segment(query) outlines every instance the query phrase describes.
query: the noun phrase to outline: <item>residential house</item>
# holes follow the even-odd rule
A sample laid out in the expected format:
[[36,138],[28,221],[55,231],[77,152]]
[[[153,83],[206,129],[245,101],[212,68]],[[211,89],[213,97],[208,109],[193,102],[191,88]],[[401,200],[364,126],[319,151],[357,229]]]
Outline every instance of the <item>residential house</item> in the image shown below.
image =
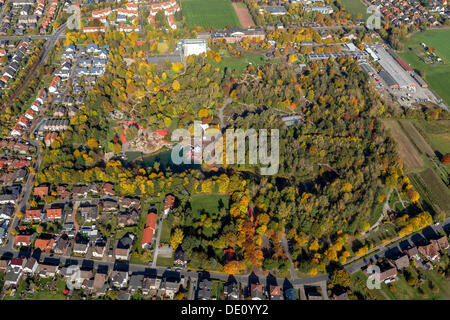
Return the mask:
[[282,290],[281,286],[278,286],[270,285],[269,289],[270,299],[271,300],[283,300],[283,297]]
[[47,239],[39,238],[35,240],[34,246],[36,249],[40,249],[43,252],[49,253],[53,248],[55,240],[53,238]]
[[408,256],[405,254],[398,257],[396,259],[392,259],[393,264],[394,264],[397,269],[397,270],[401,270],[405,268],[409,267],[409,264],[410,265]]
[[153,212],[149,212],[147,216],[147,220],[143,233],[142,244],[142,248],[145,249],[150,248],[152,244],[154,234],[155,234],[157,215]]
[[211,296],[212,282],[209,280],[205,280],[207,279],[200,281],[198,284],[197,299],[200,300],[211,300]]
[[381,282],[385,282],[386,284],[391,282],[396,281],[397,275],[397,269],[394,267],[389,267],[380,272],[379,277],[379,281]]
[[113,271],[111,278],[112,285],[116,288],[119,289],[123,289],[123,288],[127,287],[128,280],[129,276],[128,277],[128,272],[120,271]]
[[105,183],[101,189],[101,193],[106,195],[109,196],[114,196],[115,194],[115,192],[113,188],[113,184],[109,183]]
[[431,261],[439,260],[440,259],[439,248],[435,243],[432,242],[428,244],[423,246],[419,246],[418,249],[419,253],[421,254],[427,259]]
[[100,258],[100,259],[104,257],[106,249],[106,242],[102,239],[98,241],[97,240],[93,248],[92,255],[96,258]]
[[88,222],[92,222],[97,220],[98,216],[98,209],[97,205],[93,205],[87,204],[89,205],[84,205],[79,207],[78,211],[79,211],[83,221]]
[[180,245],[175,252],[174,255],[174,265],[182,266],[182,267],[186,266],[187,262],[185,253],[182,249]]
[[262,284],[251,284],[250,289],[250,295],[253,301],[254,300],[264,300],[264,295],[263,288]]
[[66,255],[69,247],[70,242],[69,238],[65,233],[55,240],[53,251],[54,249],[55,254],[62,255]]
[[115,250],[115,259],[122,260],[128,260],[129,258],[130,251],[133,243],[134,237],[133,235],[126,235],[119,240],[117,246]]
[[160,289],[161,283],[161,279],[156,277],[144,277],[142,287],[142,291],[144,295],[148,295],[151,294],[155,295],[158,289]]
[[73,196],[79,198],[83,197],[86,198],[88,193],[88,188],[85,186],[75,186],[73,189]]
[[224,286],[224,293],[225,297],[229,300],[239,300],[240,296],[240,292],[239,285],[237,282],[230,282]]
[[46,211],[46,220],[48,221],[61,220],[62,218],[62,208],[48,208]]
[[73,247],[73,251],[74,253],[79,255],[83,255],[83,256],[87,254],[89,247],[89,242],[85,241],[81,241],[83,242],[76,242]]
[[40,263],[36,271],[36,274],[43,278],[51,278],[55,276],[58,272],[59,267],[58,265],[43,263],[41,265]]
[[418,260],[419,258],[419,252],[417,247],[412,247],[403,251],[409,258],[410,259],[414,259]]
[[103,200],[102,203],[102,207],[103,211],[108,211],[108,212],[112,211],[116,211],[118,207],[117,201],[110,199],[106,200]]
[[180,284],[178,279],[168,278],[164,278],[160,286],[160,288],[162,296],[167,297],[170,299],[173,299],[175,294],[179,291],[179,288]]
[[167,215],[172,210],[174,206],[175,198],[173,195],[168,195],[165,197],[164,208],[164,214]]
[[130,276],[129,285],[129,290],[131,294],[134,294],[137,290],[141,289],[142,291],[144,276],[145,275],[141,274],[134,273]]
[[30,246],[32,243],[33,238],[32,235],[22,235],[18,234],[20,235],[16,235],[14,241],[14,246],[17,247],[26,246]]
[[138,220],[139,214],[136,210],[132,210],[131,212],[124,212],[119,214],[117,222],[119,227],[125,227],[132,226],[136,225]]
[[36,271],[38,267],[39,263],[38,262],[35,258],[31,257],[28,259],[27,259],[25,264],[23,268],[23,272],[28,274],[33,275]]
[[0,207],[0,219],[7,220],[11,219],[14,214],[15,208],[13,204],[8,203]]
[[104,295],[106,291],[106,287],[107,287],[106,283],[108,276],[107,274],[97,272],[94,277],[94,279],[92,291],[93,291],[98,295]]
[[436,247],[441,251],[447,250],[449,247],[449,243],[447,237],[448,236],[443,235],[442,236],[436,239],[431,240],[431,241],[435,246]]

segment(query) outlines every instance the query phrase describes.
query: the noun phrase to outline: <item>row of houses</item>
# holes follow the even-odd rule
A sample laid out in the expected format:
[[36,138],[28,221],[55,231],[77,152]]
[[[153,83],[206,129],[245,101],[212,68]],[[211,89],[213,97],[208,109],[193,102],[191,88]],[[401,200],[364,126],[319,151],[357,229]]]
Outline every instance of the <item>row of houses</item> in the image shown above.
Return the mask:
[[150,8],[150,14],[148,18],[148,22],[151,24],[155,24],[155,20],[154,18],[158,12],[162,10],[167,17],[168,23],[171,29],[177,29],[176,21],[175,20],[174,15],[175,13],[180,11],[181,9],[177,3],[176,0],[169,0],[171,1],[161,2],[163,3],[152,4]]
[[30,107],[25,113],[24,115],[20,117],[16,124],[13,128],[11,132],[11,136],[15,137],[19,136],[23,134],[24,130],[29,128],[31,123],[35,119],[36,115],[40,110],[46,99],[47,93],[43,87],[38,93],[35,100]]
[[446,5],[439,4],[435,3],[430,6],[430,11],[426,8],[418,1],[388,0],[372,0],[368,2],[372,5],[379,7],[380,13],[385,21],[398,26],[401,25],[416,25],[418,26],[424,23],[429,26],[439,26],[440,24],[436,17],[429,11],[438,12],[443,15],[446,11]]
[[0,270],[6,273],[4,285],[7,287],[16,287],[22,279],[34,277],[45,278],[53,278],[59,275],[64,280],[71,283],[74,288],[83,289],[88,294],[98,297],[105,295],[109,289],[123,290],[118,299],[124,299],[128,300],[132,294],[139,290],[144,296],[157,296],[172,299],[184,283],[184,278],[176,277],[159,277],[147,274],[143,272],[131,272],[120,270],[116,270],[83,268],[71,265],[64,266],[48,261],[39,261],[33,257],[28,258],[13,258],[9,260],[0,260]]
[[[440,251],[444,251],[450,248],[447,237],[444,235],[430,240],[427,244],[418,246],[413,246],[406,249],[400,254],[395,256],[394,258],[389,259],[387,266],[380,270],[379,279],[380,282],[389,283],[396,281],[397,279],[398,272],[410,266],[410,262],[415,259],[416,265],[420,265],[425,269],[431,270],[433,268],[431,263],[440,260]],[[426,259],[429,262],[424,263],[422,257]]]
[[4,72],[2,77],[0,79],[0,89],[2,89],[6,87],[6,85],[10,80],[14,78],[20,67],[20,64],[27,53],[27,48],[29,47],[29,43],[25,41],[22,41],[17,48],[17,49],[10,62],[6,68]]

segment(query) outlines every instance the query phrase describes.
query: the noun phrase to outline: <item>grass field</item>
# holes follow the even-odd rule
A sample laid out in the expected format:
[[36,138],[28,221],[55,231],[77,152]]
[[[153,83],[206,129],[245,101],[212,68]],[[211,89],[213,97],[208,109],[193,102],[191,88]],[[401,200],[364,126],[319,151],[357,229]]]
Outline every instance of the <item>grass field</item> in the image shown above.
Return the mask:
[[342,0],[342,3],[347,11],[354,15],[360,13],[363,15],[363,19],[364,18],[368,17],[367,11],[367,7],[360,1],[362,0]]
[[[399,275],[399,280],[393,283],[392,286],[396,289],[392,290],[386,285],[382,283],[381,288],[388,297],[394,300],[436,300],[434,299],[443,300],[449,300],[450,291],[448,281],[434,271],[425,271],[420,273],[425,281],[417,285],[413,286],[408,283],[403,275]],[[420,277],[415,269],[410,267],[406,269],[416,277]],[[432,289],[433,286],[436,289]]]
[[398,147],[398,151],[399,155],[403,160],[408,169],[412,170],[422,168],[424,164],[423,160],[410,140],[404,132],[396,120],[387,120],[383,122],[387,129],[390,129],[392,136],[396,142]]
[[400,124],[402,128],[407,135],[416,147],[419,152],[423,154],[426,154],[430,156],[434,156],[434,152],[433,150],[424,138],[417,130],[412,122],[405,120],[400,120]]
[[[447,89],[450,87],[450,77],[448,76],[450,72],[450,41],[447,40],[450,38],[450,29],[442,29],[438,30],[431,30],[415,34],[407,39],[404,50],[399,53],[414,69],[425,71],[425,79],[433,90],[449,105],[450,103],[450,90]],[[435,48],[435,53],[443,60],[444,64],[426,64],[415,54],[414,50],[423,50],[421,46],[422,41],[427,45]]]
[[227,68],[231,70],[236,70],[240,74],[250,63],[257,66],[263,65],[269,63],[281,63],[280,59],[265,60],[263,54],[245,54],[239,58],[229,57],[223,57],[219,63],[218,63],[213,60],[209,63],[215,67],[223,69]]
[[169,244],[170,242],[171,233],[172,221],[172,216],[170,216],[165,219],[164,219],[162,223],[160,243],[165,244]]
[[230,0],[210,0],[206,1],[202,0],[182,0],[181,4],[183,15],[185,16],[187,25],[189,28],[197,26],[201,26],[204,28],[209,28],[213,27],[217,29],[221,29],[227,26],[236,27],[241,27],[239,20],[232,5]]
[[193,214],[195,214],[199,211],[201,212],[203,209],[207,213],[211,214],[215,214],[219,213],[221,207],[228,209],[229,203],[228,196],[224,195],[216,195],[197,195],[192,197],[191,205]]
[[429,121],[421,120],[414,120],[414,123],[422,135],[424,135],[426,139],[432,147],[433,149],[437,151],[443,155],[450,153],[450,120],[427,120]]

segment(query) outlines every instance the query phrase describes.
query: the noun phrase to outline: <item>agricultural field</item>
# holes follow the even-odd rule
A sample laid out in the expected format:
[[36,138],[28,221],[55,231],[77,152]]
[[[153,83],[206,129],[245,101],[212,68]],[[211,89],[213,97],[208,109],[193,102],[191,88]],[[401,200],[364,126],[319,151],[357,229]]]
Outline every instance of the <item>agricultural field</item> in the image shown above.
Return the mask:
[[401,119],[400,124],[402,128],[407,135],[420,153],[425,154],[430,156],[434,156],[434,152],[433,150],[428,143],[424,138],[417,130],[412,122],[406,120],[402,120]]
[[222,29],[227,26],[236,27],[241,27],[238,17],[232,5],[230,0],[208,0],[207,3],[203,0],[182,0],[181,4],[183,15],[185,16],[187,25],[189,28],[197,26],[200,26],[204,28],[209,28],[213,27],[217,29]]
[[418,191],[421,196],[422,200],[426,201],[431,205],[435,204],[439,207],[436,209],[445,211],[449,216],[450,212],[450,202],[447,200],[450,199],[450,191],[432,169],[429,168],[419,173],[413,173],[409,175],[411,181],[416,190]]
[[392,136],[397,143],[399,156],[403,159],[404,163],[409,170],[421,169],[424,165],[424,161],[416,149],[402,129],[399,124],[396,120],[387,120],[383,122],[386,128],[391,130]]
[[[425,137],[427,141],[432,147],[436,151],[443,155],[450,153],[450,120],[427,120],[429,121],[421,120],[413,120],[414,124],[421,134]],[[447,169],[450,169],[450,166],[447,166]]]
[[354,15],[358,14],[358,13],[362,14],[362,17],[365,18],[369,16],[367,13],[367,7],[363,4],[361,0],[342,0],[342,3],[347,11]]
[[[449,105],[450,103],[450,92],[448,89],[450,86],[450,78],[448,75],[450,72],[450,43],[448,40],[450,37],[450,29],[440,29],[438,30],[430,30],[423,32],[417,33],[408,38],[405,44],[403,52],[398,52],[402,58],[406,60],[414,69],[424,71],[425,73],[425,79],[433,90]],[[435,49],[436,55],[442,59],[444,63],[434,64],[428,64],[423,61],[419,55],[424,55],[424,49],[421,45],[421,43],[425,43],[426,45]]]

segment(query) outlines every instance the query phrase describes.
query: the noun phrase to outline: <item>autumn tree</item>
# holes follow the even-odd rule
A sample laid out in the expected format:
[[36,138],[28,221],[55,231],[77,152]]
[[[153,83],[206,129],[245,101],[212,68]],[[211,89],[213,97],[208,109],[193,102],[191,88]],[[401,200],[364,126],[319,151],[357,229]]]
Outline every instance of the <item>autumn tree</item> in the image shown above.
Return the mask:
[[182,243],[184,235],[181,229],[177,228],[178,229],[175,229],[174,233],[172,236],[171,241],[171,245],[174,251],[175,250],[176,250],[178,246]]

